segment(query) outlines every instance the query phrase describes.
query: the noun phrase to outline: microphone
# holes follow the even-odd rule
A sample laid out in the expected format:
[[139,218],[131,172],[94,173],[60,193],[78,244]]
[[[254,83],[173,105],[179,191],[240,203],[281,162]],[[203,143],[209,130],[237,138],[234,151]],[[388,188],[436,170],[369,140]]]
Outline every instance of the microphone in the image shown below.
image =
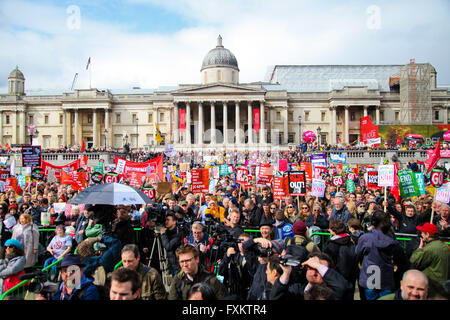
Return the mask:
[[20,275],[19,278],[21,280],[25,280],[37,278],[42,276],[46,274],[45,273],[41,271],[37,271],[32,273],[24,274]]

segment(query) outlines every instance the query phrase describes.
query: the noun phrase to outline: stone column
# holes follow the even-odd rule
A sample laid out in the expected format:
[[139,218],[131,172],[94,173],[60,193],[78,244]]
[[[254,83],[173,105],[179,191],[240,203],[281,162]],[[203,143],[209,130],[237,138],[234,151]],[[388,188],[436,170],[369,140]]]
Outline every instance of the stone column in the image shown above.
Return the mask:
[[223,133],[224,143],[222,144],[227,145],[228,143],[228,119],[227,114],[228,110],[227,105],[228,102],[227,101],[223,101]]
[[110,111],[109,109],[105,109],[105,120],[104,118],[105,126],[106,131],[107,129],[106,140],[106,144],[105,148],[113,146],[112,145],[112,140],[111,142],[112,133],[112,129],[110,125]]
[[174,125],[173,134],[174,144],[178,144],[179,142],[179,109],[177,101],[175,104],[174,102]]
[[336,143],[336,137],[337,133],[336,126],[336,108],[335,106],[331,106],[330,108],[331,112],[331,123],[330,138],[330,142],[328,142],[332,145],[335,145]]
[[274,144],[276,140],[274,137],[274,118],[275,112],[274,107],[270,107],[270,130],[269,128],[271,135],[270,133],[271,139],[271,145],[275,145]]
[[188,146],[191,144],[191,132],[190,115],[191,111],[190,106],[190,102],[186,102],[185,122],[185,145]]
[[380,119],[380,106],[376,106],[376,118],[375,122],[376,120],[376,125],[379,125]]
[[93,109],[93,147],[98,147],[98,136],[97,119],[97,110],[95,109]]
[[80,136],[80,132],[82,135],[82,128],[79,124],[79,111],[80,110],[76,109],[74,111],[74,117],[75,135],[75,139],[74,144],[80,146],[80,142],[79,138]]
[[363,115],[365,118],[368,114],[368,105],[364,105],[363,108],[363,113],[364,111]]
[[448,105],[444,106],[444,111],[445,109],[444,116],[445,116],[444,123],[447,124],[448,124]]
[[239,106],[240,101],[235,101],[235,139],[235,143],[236,145],[241,143],[240,134],[240,104]]
[[199,102],[199,107],[198,124],[198,130],[197,143],[200,145],[204,144],[203,143],[203,102]]
[[215,145],[216,145],[217,141],[216,140],[216,126],[215,107],[215,101],[212,101],[211,104],[211,110],[210,108],[211,114],[210,118],[211,122],[211,140],[210,144]]
[[344,106],[345,117],[344,132],[344,144],[349,144],[349,108],[350,106],[346,105],[348,106]]
[[26,122],[25,115],[25,111],[22,110],[18,112],[20,117],[19,120],[19,128],[18,143],[21,144],[27,144],[26,141],[26,130],[25,132],[26,125],[25,127]]
[[252,132],[253,128],[252,109],[252,102],[250,101],[246,102],[248,103],[248,143],[249,145],[253,144],[253,137]]
[[265,110],[264,101],[260,101],[260,138],[259,143],[261,144],[265,144],[267,143],[265,125]]
[[288,107],[286,106],[284,114],[284,124],[283,128],[284,132],[283,137],[283,144],[286,145],[288,144],[288,133],[289,135],[288,126]]
[[64,147],[67,146],[67,113],[64,109],[63,111],[63,143]]

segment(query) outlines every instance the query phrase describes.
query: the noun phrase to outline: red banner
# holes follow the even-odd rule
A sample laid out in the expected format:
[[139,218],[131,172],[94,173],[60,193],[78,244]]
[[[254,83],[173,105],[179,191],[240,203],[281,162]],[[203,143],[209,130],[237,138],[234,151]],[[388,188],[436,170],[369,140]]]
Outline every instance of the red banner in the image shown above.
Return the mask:
[[285,177],[274,177],[273,180],[273,198],[277,200],[284,200],[285,198],[288,194],[289,190],[288,182],[288,178],[287,176]]
[[45,172],[45,176],[48,176],[48,174],[50,170],[54,170],[56,179],[59,180],[61,179],[61,172],[64,168],[64,171],[69,172],[77,171],[80,167],[80,163],[81,161],[82,160],[78,159],[64,166],[57,166],[42,160],[42,168]]
[[367,117],[362,117],[360,120],[360,132],[361,136],[360,141],[367,143],[368,138],[369,139],[374,139],[379,137],[378,132],[378,126],[374,126],[369,116],[365,116]]
[[313,172],[312,171],[312,164],[308,162],[300,162],[299,166],[299,170],[305,172],[306,179],[308,182],[312,181]]
[[253,108],[253,129],[257,132],[259,132],[260,128],[260,109],[258,108]]
[[440,140],[439,138],[439,140],[434,151],[431,155],[430,154],[425,162],[426,174],[428,175],[432,169],[436,166],[439,161],[441,157]]
[[192,192],[195,193],[208,193],[209,191],[209,170],[207,169],[193,169],[191,170]]
[[186,127],[186,109],[179,109],[179,127],[180,131],[184,132]]
[[143,174],[145,176],[154,177],[158,177],[160,181],[164,181],[163,166],[163,156],[161,155],[157,157],[142,163],[130,161],[121,158],[116,156],[113,162],[116,164],[116,168],[115,173],[121,174],[125,176],[129,179],[131,178],[131,173],[133,172],[137,173],[133,177],[135,180],[139,174]]

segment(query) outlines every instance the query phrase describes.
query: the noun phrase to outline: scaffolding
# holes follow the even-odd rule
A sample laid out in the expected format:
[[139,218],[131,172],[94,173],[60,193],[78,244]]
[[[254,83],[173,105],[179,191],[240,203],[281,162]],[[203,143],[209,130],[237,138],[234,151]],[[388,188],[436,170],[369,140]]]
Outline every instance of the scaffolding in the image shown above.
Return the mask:
[[409,64],[402,67],[400,73],[400,121],[405,124],[427,125],[432,124],[432,111],[430,83],[431,83],[431,74],[433,70],[432,66],[429,64],[416,64],[414,59],[411,59]]

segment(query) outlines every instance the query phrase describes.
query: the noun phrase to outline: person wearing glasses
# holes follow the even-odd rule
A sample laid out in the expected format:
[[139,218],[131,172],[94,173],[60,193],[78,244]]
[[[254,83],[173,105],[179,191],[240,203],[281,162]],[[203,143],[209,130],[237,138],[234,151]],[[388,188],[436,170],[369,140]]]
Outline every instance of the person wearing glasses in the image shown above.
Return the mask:
[[300,208],[301,208],[299,213],[300,215],[300,219],[305,222],[308,217],[308,216],[312,214],[311,209],[310,211],[310,207],[307,203],[303,202],[299,203],[301,204]]
[[224,285],[216,278],[215,274],[211,273],[199,263],[199,250],[191,245],[187,244],[177,249],[176,254],[181,270],[174,277],[171,283],[169,290],[168,300],[187,300],[191,288],[197,283],[203,282],[211,286],[218,300],[222,300],[227,295],[227,291]]
[[274,224],[275,222],[275,213],[277,209],[277,208],[276,204],[272,202],[273,203],[267,203],[263,204],[263,214],[261,217],[260,223],[259,224],[265,223],[269,223]]
[[200,264],[206,267],[208,260],[207,262],[208,251],[211,247],[213,240],[209,235],[209,234],[205,232],[205,226],[199,221],[195,221],[191,226],[192,231],[190,235],[184,238],[184,244],[189,244],[195,247],[199,250]]
[[287,219],[289,219],[290,223],[293,224],[298,220],[301,220],[301,218],[297,211],[297,210],[294,204],[287,204],[284,210],[284,214]]

